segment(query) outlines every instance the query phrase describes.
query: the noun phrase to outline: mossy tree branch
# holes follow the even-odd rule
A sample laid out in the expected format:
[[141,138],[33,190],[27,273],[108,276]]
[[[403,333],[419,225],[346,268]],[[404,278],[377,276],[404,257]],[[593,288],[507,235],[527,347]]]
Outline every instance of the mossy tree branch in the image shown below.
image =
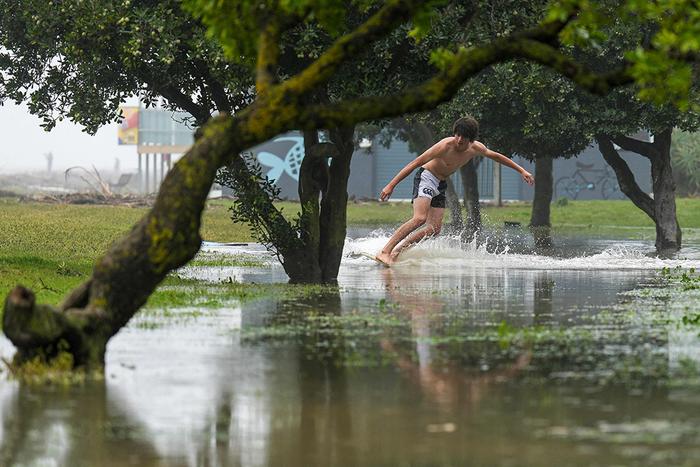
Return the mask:
[[653,199],[642,190],[636,181],[633,173],[624,159],[622,158],[614,147],[613,142],[609,136],[604,135],[600,135],[595,138],[599,148],[605,160],[613,169],[616,175],[618,183],[622,192],[640,209],[655,222],[654,203]]
[[281,32],[280,23],[273,17],[268,20],[263,26],[258,42],[258,49],[256,65],[256,90],[258,95],[265,95],[269,90],[277,81],[277,69],[280,53],[280,38]]
[[659,157],[659,152],[652,143],[646,142],[623,135],[616,135],[610,139],[624,150],[630,151],[650,159],[655,157]]

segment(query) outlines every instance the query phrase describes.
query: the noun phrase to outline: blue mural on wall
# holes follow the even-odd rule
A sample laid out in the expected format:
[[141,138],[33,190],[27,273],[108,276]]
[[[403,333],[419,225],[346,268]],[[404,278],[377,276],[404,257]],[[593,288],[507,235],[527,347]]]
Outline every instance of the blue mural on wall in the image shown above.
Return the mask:
[[284,155],[278,155],[268,151],[259,151],[257,154],[257,160],[263,167],[270,167],[266,175],[269,180],[276,184],[283,172],[298,182],[301,163],[305,155],[304,148],[304,139],[300,136],[283,136],[272,140],[272,143],[287,142],[293,143]]

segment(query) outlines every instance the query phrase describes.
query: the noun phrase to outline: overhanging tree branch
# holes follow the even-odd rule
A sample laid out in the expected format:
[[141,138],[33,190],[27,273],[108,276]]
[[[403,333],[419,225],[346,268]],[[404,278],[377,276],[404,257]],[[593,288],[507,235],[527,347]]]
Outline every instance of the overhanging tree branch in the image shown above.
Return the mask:
[[637,139],[622,135],[616,135],[611,137],[612,141],[623,149],[629,151],[636,153],[650,159],[659,156],[658,152],[652,143],[642,141]]
[[655,220],[654,204],[653,199],[642,190],[637,183],[633,173],[626,162],[615,149],[611,139],[604,135],[597,135],[596,141],[605,160],[614,170],[621,190],[633,203],[653,220]]
[[211,113],[206,109],[201,106],[196,104],[193,100],[178,89],[171,85],[164,85],[153,81],[143,80],[146,82],[159,94],[169,101],[174,103],[194,117],[198,125],[203,125],[211,117]]
[[208,87],[218,111],[223,112],[231,112],[232,108],[224,87],[212,74],[208,66],[202,60],[195,60],[194,64],[196,69]]
[[266,94],[276,81],[276,68],[278,64],[280,52],[279,41],[281,33],[280,23],[275,18],[270,18],[263,27],[258,42],[258,50],[256,66],[256,90],[259,96]]

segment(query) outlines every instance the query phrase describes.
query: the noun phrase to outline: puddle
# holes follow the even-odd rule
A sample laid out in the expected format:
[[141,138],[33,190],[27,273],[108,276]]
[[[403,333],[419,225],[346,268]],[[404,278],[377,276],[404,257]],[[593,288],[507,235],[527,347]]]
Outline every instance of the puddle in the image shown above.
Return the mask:
[[[380,231],[348,240],[338,288],[291,299],[276,296],[199,312],[195,308],[140,314],[109,343],[105,382],[70,388],[26,387],[0,378],[0,465],[24,466],[163,465],[174,466],[349,465],[700,465],[700,327],[682,324],[682,316],[700,311],[700,290],[679,294],[664,287],[658,272],[662,267],[700,268],[700,245],[689,245],[673,259],[655,258],[650,242],[568,239],[546,254],[536,254],[530,245],[517,241],[494,252],[484,247],[462,246],[453,238],[430,240],[407,252],[395,268],[384,269],[359,254],[379,250],[387,237]],[[177,274],[214,282],[285,282],[283,271],[260,245],[204,244],[204,254],[259,257],[264,265],[251,267],[187,266]],[[1,337],[0,356],[9,357],[13,348]]]

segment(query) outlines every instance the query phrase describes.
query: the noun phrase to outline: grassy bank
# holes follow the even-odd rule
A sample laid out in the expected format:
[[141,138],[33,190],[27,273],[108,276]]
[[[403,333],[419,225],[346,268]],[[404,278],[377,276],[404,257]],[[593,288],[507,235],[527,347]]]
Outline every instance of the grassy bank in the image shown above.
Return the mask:
[[[32,288],[43,302],[58,303],[67,291],[82,281],[89,275],[95,260],[117,239],[124,235],[145,212],[145,208],[27,203],[21,203],[9,198],[0,198],[0,289],[3,295],[13,286],[20,283]],[[555,226],[580,230],[581,225],[593,234],[600,225],[631,228],[630,235],[638,231],[647,231],[646,236],[653,236],[652,223],[628,201],[576,201],[564,206],[552,206],[552,219]],[[228,207],[231,202],[215,201],[209,203],[203,218],[202,236],[205,240],[228,242],[254,241],[247,226],[235,225],[229,219]],[[364,202],[348,204],[348,222],[352,225],[370,226],[375,225],[396,225],[411,216],[411,203],[386,203]],[[527,224],[531,207],[526,204],[514,204],[502,208],[486,207],[484,211],[486,223],[501,225],[504,220],[515,221]],[[678,203],[679,221],[684,228],[700,228],[700,199],[680,199]],[[279,205],[288,216],[293,216],[298,210],[298,203],[284,202]]]
[[[591,201],[569,201],[563,206],[553,203],[551,213],[553,225],[557,227],[578,226],[589,226],[646,227],[653,228],[653,222],[629,201],[623,200],[595,200]],[[348,207],[348,222],[352,225],[363,225],[367,226],[393,224],[403,222],[411,216],[413,206],[408,202],[392,202],[388,203],[368,202],[349,202]],[[488,206],[483,207],[484,223],[501,226],[504,221],[515,221],[527,226],[531,212],[531,204],[522,202],[509,203],[502,207]],[[685,228],[700,228],[700,198],[677,199],[677,207],[680,225]],[[284,202],[280,204],[286,213],[297,213],[298,203]]]

